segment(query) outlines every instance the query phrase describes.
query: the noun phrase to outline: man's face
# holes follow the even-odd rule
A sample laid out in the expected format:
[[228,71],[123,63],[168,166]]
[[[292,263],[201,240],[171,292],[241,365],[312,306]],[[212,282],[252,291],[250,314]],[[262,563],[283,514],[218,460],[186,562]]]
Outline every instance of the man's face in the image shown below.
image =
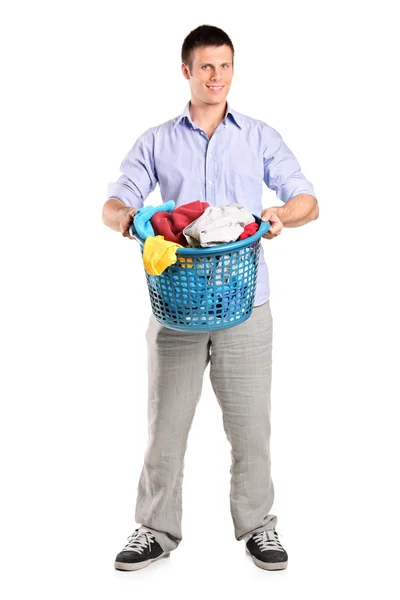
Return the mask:
[[191,89],[192,98],[206,104],[212,104],[225,103],[226,97],[229,91],[233,75],[233,60],[231,47],[224,45],[219,47],[211,46],[205,46],[197,48],[192,51],[192,66],[190,74],[187,66],[182,63],[182,71],[185,77],[189,80],[189,84]]

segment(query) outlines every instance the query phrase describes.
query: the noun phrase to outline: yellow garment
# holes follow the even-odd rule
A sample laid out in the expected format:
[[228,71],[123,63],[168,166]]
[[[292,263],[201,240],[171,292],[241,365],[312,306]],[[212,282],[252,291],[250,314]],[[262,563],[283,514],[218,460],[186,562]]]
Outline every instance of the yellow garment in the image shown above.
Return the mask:
[[146,272],[151,275],[159,275],[169,266],[177,262],[176,249],[184,247],[176,243],[167,241],[166,241],[162,235],[155,236],[148,236],[145,241],[143,251],[143,261]]

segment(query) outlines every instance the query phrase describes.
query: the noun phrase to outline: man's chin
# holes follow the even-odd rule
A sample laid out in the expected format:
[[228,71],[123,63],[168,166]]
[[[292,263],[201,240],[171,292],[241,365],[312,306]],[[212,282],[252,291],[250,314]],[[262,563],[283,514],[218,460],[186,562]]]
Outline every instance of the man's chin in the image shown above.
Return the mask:
[[213,105],[224,104],[226,101],[226,94],[222,97],[223,96],[216,98],[218,97],[212,98],[208,97],[205,99],[203,100],[208,104]]

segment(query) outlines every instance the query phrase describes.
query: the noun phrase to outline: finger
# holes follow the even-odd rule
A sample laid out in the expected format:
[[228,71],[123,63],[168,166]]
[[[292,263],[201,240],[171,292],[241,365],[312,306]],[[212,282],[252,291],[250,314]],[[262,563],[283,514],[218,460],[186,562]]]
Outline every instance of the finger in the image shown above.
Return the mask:
[[272,224],[270,228],[268,233],[269,233],[272,235],[277,235],[282,231],[283,225],[280,223],[275,223],[277,224]]
[[275,233],[268,231],[267,233],[262,236],[263,237],[267,239],[273,239],[279,235],[280,235],[281,231],[279,231],[276,233]]
[[270,220],[272,216],[272,212],[270,211],[264,211],[266,212],[262,213],[261,218],[262,221],[268,221]]

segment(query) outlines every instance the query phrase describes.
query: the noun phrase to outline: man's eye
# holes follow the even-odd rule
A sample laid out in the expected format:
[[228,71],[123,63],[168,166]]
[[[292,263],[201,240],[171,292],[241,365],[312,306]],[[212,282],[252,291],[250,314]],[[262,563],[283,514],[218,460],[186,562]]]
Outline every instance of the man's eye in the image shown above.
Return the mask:
[[[224,64],[220,66],[224,67],[229,68],[229,65],[227,64]],[[204,69],[208,67],[211,67],[211,65],[204,65],[202,68]]]

